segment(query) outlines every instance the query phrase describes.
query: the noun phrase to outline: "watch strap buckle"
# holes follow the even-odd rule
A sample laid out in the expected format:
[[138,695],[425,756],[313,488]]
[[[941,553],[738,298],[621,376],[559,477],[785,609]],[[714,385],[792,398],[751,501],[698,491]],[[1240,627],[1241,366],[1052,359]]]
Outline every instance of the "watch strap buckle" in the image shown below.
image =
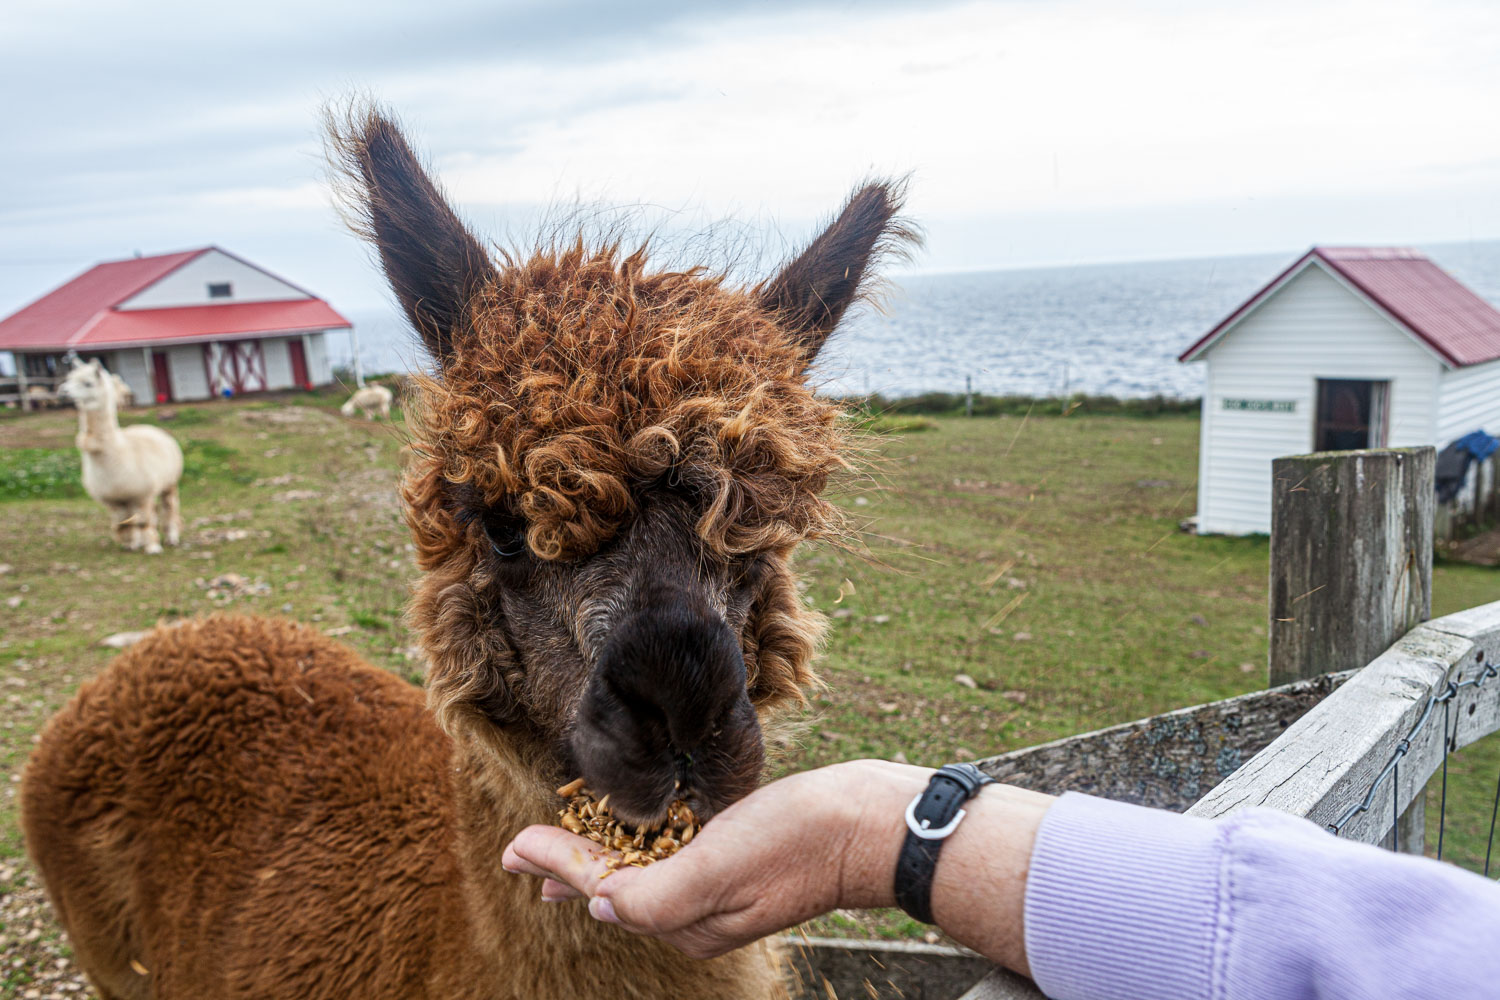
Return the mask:
[[960,808],[948,822],[939,828],[931,828],[931,821],[925,819],[919,820],[915,814],[916,808],[925,796],[925,791],[913,798],[905,811],[905,820],[908,830],[915,836],[925,840],[942,840],[951,834],[966,814],[966,810]]

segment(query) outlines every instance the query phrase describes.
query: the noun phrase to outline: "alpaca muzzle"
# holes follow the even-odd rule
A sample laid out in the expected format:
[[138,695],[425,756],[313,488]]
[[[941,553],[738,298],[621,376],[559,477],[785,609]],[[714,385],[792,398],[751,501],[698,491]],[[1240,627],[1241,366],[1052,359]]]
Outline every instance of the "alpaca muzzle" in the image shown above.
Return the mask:
[[586,688],[568,744],[578,770],[599,795],[610,794],[616,815],[641,824],[658,820],[675,800],[686,800],[698,816],[705,820],[756,787],[765,761],[759,721],[747,694],[743,656],[734,635],[719,617],[696,611],[687,600],[663,602],[628,617],[613,630]]

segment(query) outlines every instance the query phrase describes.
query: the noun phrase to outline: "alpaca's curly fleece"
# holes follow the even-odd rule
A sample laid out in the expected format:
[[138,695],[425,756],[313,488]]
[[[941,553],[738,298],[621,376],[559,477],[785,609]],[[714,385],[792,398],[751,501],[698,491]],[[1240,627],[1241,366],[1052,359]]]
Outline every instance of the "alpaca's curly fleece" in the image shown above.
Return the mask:
[[818,398],[804,383],[805,356],[747,291],[734,290],[701,270],[646,274],[644,249],[622,257],[617,246],[589,250],[580,242],[563,251],[539,252],[524,262],[510,261],[474,304],[468,329],[458,334],[440,378],[419,378],[413,449],[417,454],[403,487],[419,544],[436,562],[451,552],[452,511],[433,501],[447,484],[473,483],[489,506],[502,506],[527,520],[530,549],[542,559],[571,559],[594,552],[634,514],[636,488],[668,475],[698,494],[704,506],[696,530],[707,546],[724,555],[776,548],[839,530],[839,510],[819,496],[831,474],[845,465],[838,405]]

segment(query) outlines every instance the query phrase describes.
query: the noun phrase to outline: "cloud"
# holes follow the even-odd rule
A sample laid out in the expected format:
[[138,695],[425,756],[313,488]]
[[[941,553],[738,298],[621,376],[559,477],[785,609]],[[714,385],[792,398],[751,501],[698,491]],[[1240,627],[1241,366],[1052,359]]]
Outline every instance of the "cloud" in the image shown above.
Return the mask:
[[1077,0],[932,4],[803,2],[500,4],[478,0],[369,0],[356,13],[303,2],[216,7],[176,0],[145,6],[71,0],[9,0],[0,15],[0,79],[8,155],[0,160],[0,312],[36,294],[45,259],[86,263],[115,254],[219,242],[332,295],[378,298],[376,278],[327,205],[316,111],[325,99],[367,90],[398,109],[475,227],[523,244],[539,221],[576,205],[628,205],[638,223],[698,251],[690,235],[726,217],[743,220],[727,243],[764,246],[767,260],[803,239],[863,175],[913,173],[911,213],[932,229],[924,267],[977,267],[1130,253],[1156,256],[1303,244],[1309,218],[1338,228],[1347,204],[1413,241],[1500,234],[1500,132],[1483,127],[1500,84],[1500,6],[1464,0],[1428,3],[1419,18],[1397,0],[1270,0],[1252,5]]

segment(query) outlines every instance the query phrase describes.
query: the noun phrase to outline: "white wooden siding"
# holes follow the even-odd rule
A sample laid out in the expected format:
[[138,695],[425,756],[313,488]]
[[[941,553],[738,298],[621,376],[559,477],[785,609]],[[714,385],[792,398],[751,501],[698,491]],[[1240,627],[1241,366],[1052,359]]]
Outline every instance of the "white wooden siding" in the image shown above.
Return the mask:
[[332,372],[326,348],[326,333],[320,332],[305,335],[305,351],[309,372],[309,378],[315,386],[331,384],[333,380]]
[[286,389],[294,386],[289,350],[289,341],[296,338],[266,338],[261,341],[261,349],[265,370],[267,390]]
[[[1201,439],[1198,530],[1205,533],[1242,534],[1269,532],[1272,458],[1313,450],[1318,378],[1390,381],[1387,445],[1402,446],[1434,443],[1440,362],[1409,335],[1314,263],[1254,310],[1207,352],[1207,373]],[[1224,410],[1224,399],[1291,401],[1292,412]]]
[[112,352],[109,359],[109,368],[124,380],[133,392],[135,405],[151,405],[155,400],[151,375],[142,352],[138,347]]
[[201,344],[171,346],[167,350],[174,401],[187,401],[208,399],[210,395],[205,371]]
[[[259,269],[216,250],[211,250],[187,263],[122,303],[116,308],[128,310],[234,303],[297,300],[312,298],[307,293]],[[209,298],[208,284],[226,282],[231,285],[232,295],[227,298]]]
[[1500,359],[1484,364],[1444,371],[1440,383],[1441,398],[1434,444],[1440,449],[1463,435],[1476,430],[1484,430],[1493,435],[1500,435]]

